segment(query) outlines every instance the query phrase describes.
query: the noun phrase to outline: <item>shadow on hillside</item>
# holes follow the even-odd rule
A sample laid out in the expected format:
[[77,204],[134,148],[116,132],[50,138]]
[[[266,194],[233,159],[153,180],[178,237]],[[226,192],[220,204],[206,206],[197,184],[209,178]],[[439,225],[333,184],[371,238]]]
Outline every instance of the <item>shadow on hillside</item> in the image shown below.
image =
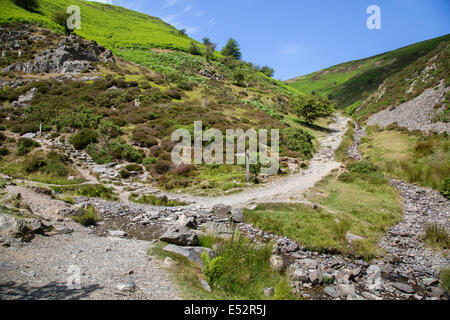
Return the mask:
[[301,120],[296,120],[296,122],[303,126],[307,127],[313,130],[322,132],[327,133],[334,133],[339,131],[337,130],[336,130],[328,128],[323,127],[315,124],[311,124]]
[[19,284],[11,281],[6,283],[0,283],[0,300],[77,300],[88,297],[94,291],[102,289],[103,287],[96,285],[84,286],[79,290],[66,288],[67,286],[56,282],[52,282],[40,287],[32,287],[25,284]]

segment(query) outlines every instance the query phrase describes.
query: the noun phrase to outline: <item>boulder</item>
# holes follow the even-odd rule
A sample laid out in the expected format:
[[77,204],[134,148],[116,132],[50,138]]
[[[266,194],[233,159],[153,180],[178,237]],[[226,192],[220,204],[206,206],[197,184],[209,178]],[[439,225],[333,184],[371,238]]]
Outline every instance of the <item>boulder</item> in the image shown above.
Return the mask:
[[233,208],[231,214],[231,220],[236,223],[243,223],[244,221],[243,208]]
[[197,234],[185,227],[181,227],[177,226],[178,227],[173,227],[169,229],[161,236],[160,240],[167,243],[172,244],[183,246],[199,246],[199,240]]
[[232,207],[224,204],[218,204],[213,207],[213,209],[214,215],[220,218],[228,218],[229,215],[232,214]]
[[327,288],[326,286],[323,290],[324,293],[333,298],[338,298],[339,296],[337,292],[335,287],[329,286]]
[[197,229],[197,222],[195,217],[188,217],[184,214],[180,216],[177,221],[177,224],[183,227],[186,227],[190,229]]
[[39,219],[35,218],[24,218],[16,217],[4,214],[0,214],[0,234],[5,236],[12,237],[22,237],[25,241],[29,237],[35,234],[42,234],[44,227]]
[[207,281],[203,279],[199,281],[201,282],[200,283],[204,289],[208,292],[211,292],[211,288]]
[[298,281],[304,283],[308,282],[309,281],[309,277],[308,272],[304,270],[300,267],[294,264],[294,265],[289,266],[287,270],[287,274],[288,276],[291,281]]
[[308,277],[310,281],[313,285],[320,285],[322,282],[322,278],[323,280],[321,273],[318,271],[316,270],[309,273]]
[[355,287],[351,284],[339,284],[335,286],[335,287],[337,295],[342,298],[346,298],[348,296],[352,294],[355,294]]
[[192,262],[196,264],[202,268],[203,271],[204,267],[204,264],[202,259],[201,256],[204,252],[206,252],[210,258],[214,258],[215,254],[213,250],[208,248],[198,247],[182,247],[170,244],[163,248],[163,250],[181,255],[187,258]]
[[392,286],[397,289],[401,291],[402,292],[409,294],[415,293],[415,291],[412,286],[408,284],[402,283],[396,282],[398,283],[392,283]]
[[272,255],[270,258],[270,264],[271,268],[275,271],[280,272],[283,270],[284,266],[284,262],[282,258],[280,256],[276,255]]
[[116,289],[121,292],[128,293],[134,292],[135,290],[135,283],[132,281],[130,280],[125,282],[119,283],[116,287]]
[[108,231],[110,236],[113,237],[125,237],[127,235],[126,232],[119,230],[110,230]]
[[216,236],[216,237],[227,238],[231,237],[233,234],[233,232],[228,223],[208,222],[203,225],[202,224],[202,229],[206,234],[210,234]]

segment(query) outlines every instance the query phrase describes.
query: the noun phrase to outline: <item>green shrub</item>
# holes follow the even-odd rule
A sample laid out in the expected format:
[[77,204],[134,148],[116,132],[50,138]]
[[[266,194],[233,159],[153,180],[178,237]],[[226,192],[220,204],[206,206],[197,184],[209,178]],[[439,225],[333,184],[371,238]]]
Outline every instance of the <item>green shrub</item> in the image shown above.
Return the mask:
[[443,288],[448,292],[450,292],[450,268],[446,268],[446,269],[441,270],[440,277]]
[[120,173],[121,178],[124,179],[129,179],[127,178],[131,177],[131,173],[127,170],[121,170]]
[[40,147],[40,144],[37,142],[31,139],[27,138],[20,138],[17,142],[18,149],[17,150],[17,154],[20,156],[22,156],[29,153],[30,152],[35,148]]
[[182,206],[187,205],[183,202],[182,202],[174,200],[170,200],[165,196],[159,197],[152,195],[144,195],[138,196],[140,195],[134,193],[130,195],[129,200],[136,203],[151,205],[158,206],[164,206],[169,207]]
[[96,143],[98,138],[98,134],[97,131],[90,129],[81,129],[74,135],[69,139],[69,142],[73,145],[75,149],[80,150],[81,150],[85,149],[88,145],[92,143]]
[[171,88],[165,91],[165,95],[173,99],[177,100],[181,100],[182,98],[182,93],[178,90],[175,88]]
[[446,228],[442,228],[435,224],[434,224],[427,226],[425,230],[425,234],[424,238],[430,245],[444,249],[449,249],[450,247],[450,237],[448,233],[445,229]]
[[75,216],[71,218],[76,222],[77,222],[86,227],[94,225],[96,225],[99,220],[98,218],[97,211],[93,206],[89,206],[81,215]]
[[448,178],[445,178],[441,186],[439,191],[440,191],[442,195],[448,199],[450,199],[450,177],[446,177]]
[[9,150],[5,147],[1,147],[0,150],[0,156],[5,156],[9,154]]
[[270,245],[258,246],[239,234],[235,234],[229,239],[217,241],[218,248],[216,257],[211,259],[205,251],[201,257],[205,266],[204,273],[210,285],[213,290],[223,290],[225,294],[237,297],[246,297],[246,299],[264,299],[263,294],[264,287],[274,287],[275,291],[276,299],[293,299],[293,294],[289,287],[286,277],[272,270],[270,266],[270,258],[272,253],[272,249]]
[[126,169],[127,170],[133,172],[139,172],[143,171],[143,167],[141,165],[135,164],[129,164],[125,167]]
[[154,167],[156,172],[157,173],[161,175],[166,174],[170,169],[171,164],[169,161],[161,160],[157,162]]

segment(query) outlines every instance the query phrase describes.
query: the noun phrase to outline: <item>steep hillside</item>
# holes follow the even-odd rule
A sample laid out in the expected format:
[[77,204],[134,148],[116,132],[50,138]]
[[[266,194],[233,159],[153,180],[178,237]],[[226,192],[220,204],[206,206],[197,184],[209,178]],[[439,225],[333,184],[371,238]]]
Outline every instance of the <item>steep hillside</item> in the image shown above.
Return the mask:
[[449,67],[449,53],[450,35],[441,37],[418,43],[390,52],[364,59],[341,64],[312,74],[286,81],[291,86],[304,93],[312,93],[330,98],[340,109],[347,108],[348,114],[354,114],[359,119],[392,105],[396,105],[408,101],[422,93],[425,89],[437,85],[441,79],[448,79]]
[[[291,170],[287,163],[293,159],[296,167],[307,165],[317,144],[314,135],[323,135],[324,127],[307,127],[289,112],[289,101],[299,93],[294,89],[261,73],[253,64],[223,57],[218,53],[208,62],[201,47],[199,53],[188,50],[192,40],[158,19],[118,7],[82,1],[40,1],[39,13],[31,13],[16,6],[10,1],[1,1],[1,52],[0,66],[3,70],[0,79],[1,129],[5,130],[0,168],[8,175],[61,184],[73,184],[82,181],[82,177],[74,173],[68,160],[55,155],[20,136],[36,132],[42,122],[43,130],[51,141],[50,147],[61,147],[60,143],[69,142],[100,166],[116,161],[124,166],[108,176],[101,168],[102,177],[109,179],[142,179],[168,189],[197,189],[203,193],[237,192],[250,185],[245,182],[245,169],[241,166],[195,166],[175,167],[170,160],[170,153],[174,145],[170,140],[172,132],[179,128],[193,130],[193,121],[202,121],[205,129],[251,128],[280,129],[283,172]],[[76,31],[76,35],[65,39],[61,29],[50,20],[54,11],[74,3],[80,6],[82,14],[82,29]],[[130,162],[142,165],[125,168]],[[252,181],[260,182],[257,177]]]

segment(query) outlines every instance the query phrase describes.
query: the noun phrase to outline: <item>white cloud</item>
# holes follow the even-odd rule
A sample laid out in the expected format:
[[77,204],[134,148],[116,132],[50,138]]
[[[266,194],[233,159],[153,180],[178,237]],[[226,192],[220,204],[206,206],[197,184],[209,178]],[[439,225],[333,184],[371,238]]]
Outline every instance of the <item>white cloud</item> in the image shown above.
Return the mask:
[[211,18],[208,22],[209,25],[213,26],[217,24],[216,19],[215,18]]
[[277,54],[282,55],[295,55],[300,52],[300,47],[296,44],[290,44],[282,46],[281,47],[277,49]]

